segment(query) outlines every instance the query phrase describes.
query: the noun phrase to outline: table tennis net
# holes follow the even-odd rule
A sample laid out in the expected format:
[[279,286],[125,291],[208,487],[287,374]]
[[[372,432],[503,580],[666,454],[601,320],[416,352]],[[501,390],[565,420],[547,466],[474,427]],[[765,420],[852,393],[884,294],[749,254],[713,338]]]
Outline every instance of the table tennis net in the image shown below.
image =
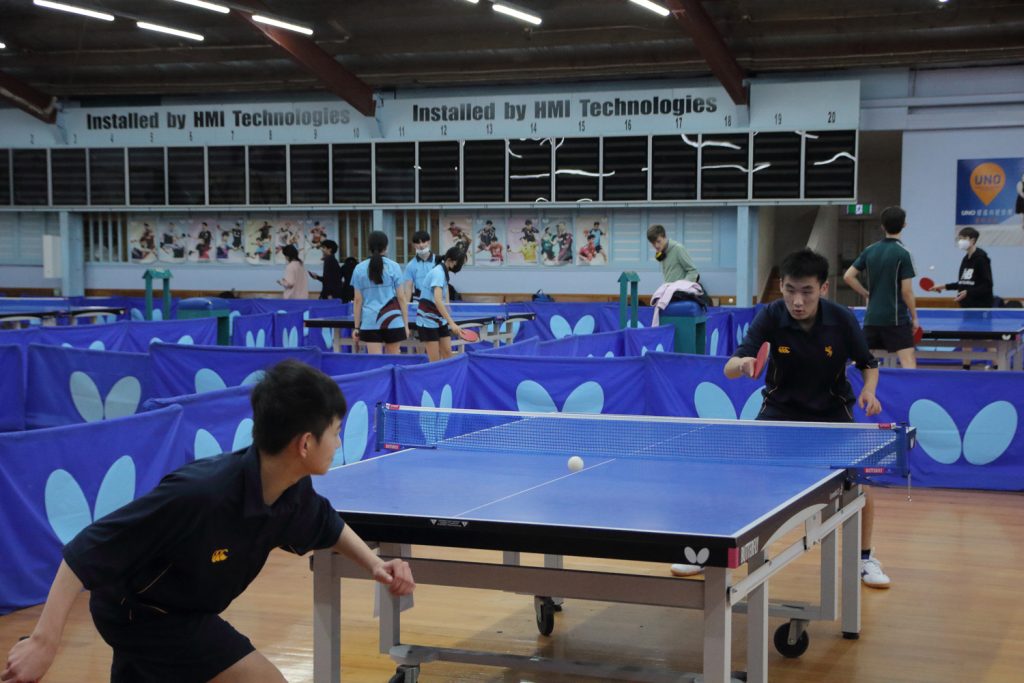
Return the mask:
[[720,462],[844,468],[905,474],[910,433],[901,425],[845,425],[633,416],[462,410],[383,405],[378,409],[377,434],[378,449],[437,448],[467,451],[547,453],[566,457],[594,455],[615,457],[686,458]]

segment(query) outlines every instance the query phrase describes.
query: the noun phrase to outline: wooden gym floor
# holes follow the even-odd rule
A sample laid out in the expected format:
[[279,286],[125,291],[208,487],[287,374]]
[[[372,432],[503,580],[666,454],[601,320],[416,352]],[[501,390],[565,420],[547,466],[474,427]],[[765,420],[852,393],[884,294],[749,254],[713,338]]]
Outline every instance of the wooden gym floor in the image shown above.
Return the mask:
[[[1010,683],[1024,679],[1024,494],[915,489],[911,503],[902,489],[877,489],[876,553],[894,582],[890,590],[863,589],[863,626],[860,641],[842,640],[837,622],[814,622],[809,626],[810,648],[802,658],[787,661],[770,648],[769,669],[773,683],[907,683],[943,681]],[[416,607],[402,617],[404,642],[622,662],[687,671],[699,670],[701,659],[701,615],[690,611],[571,601],[557,618],[552,638],[537,635],[531,598],[512,594],[421,586],[416,593]],[[306,560],[275,550],[258,580],[224,614],[243,633],[294,683],[312,681],[311,577]],[[376,623],[372,618],[372,589],[369,581],[347,580],[343,582],[342,661],[345,681],[385,683],[395,669],[390,659],[377,653]],[[84,595],[75,603],[60,652],[45,683],[75,683],[107,680],[111,653],[91,624]],[[573,680],[565,676],[526,674],[492,668],[436,663],[423,666],[423,683],[448,681],[553,683]],[[818,580],[814,558],[804,558],[771,581],[771,597],[815,601]],[[41,609],[35,606],[0,618],[0,651],[4,654],[20,635],[30,632]],[[668,567],[650,564],[606,562],[566,558],[567,567],[620,570],[624,564],[637,573],[665,574]],[[744,669],[744,616],[734,617],[734,669]],[[442,556],[455,551],[415,548],[424,555]],[[498,553],[471,553],[490,562],[500,560]]]

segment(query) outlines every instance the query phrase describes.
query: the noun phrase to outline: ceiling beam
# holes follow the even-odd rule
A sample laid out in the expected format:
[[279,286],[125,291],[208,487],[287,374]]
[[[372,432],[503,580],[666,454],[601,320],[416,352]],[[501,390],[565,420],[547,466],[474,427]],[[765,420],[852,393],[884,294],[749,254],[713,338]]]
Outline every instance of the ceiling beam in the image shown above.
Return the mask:
[[27,113],[44,122],[50,124],[55,123],[57,111],[57,98],[40,91],[17,78],[0,71],[0,97],[10,102]]
[[[353,73],[340,64],[311,39],[291,31],[252,21],[251,16],[243,12],[235,12],[231,15],[242,19],[266,36],[269,40],[287,53],[291,59],[317,78],[327,90],[339,96],[350,104],[363,115],[373,117],[375,112],[375,102],[372,88]],[[252,7],[254,12],[266,11],[257,0],[246,0],[245,5]]]
[[694,44],[707,62],[712,72],[722,85],[736,105],[746,105],[750,102],[744,82],[747,75],[731,53],[720,33],[703,6],[701,0],[667,0],[666,3],[675,18],[689,34]]

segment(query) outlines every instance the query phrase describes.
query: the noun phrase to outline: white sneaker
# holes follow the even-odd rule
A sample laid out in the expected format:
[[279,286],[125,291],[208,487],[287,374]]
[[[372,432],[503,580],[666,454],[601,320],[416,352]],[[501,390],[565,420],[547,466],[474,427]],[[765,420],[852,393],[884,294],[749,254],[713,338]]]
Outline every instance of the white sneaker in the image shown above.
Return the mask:
[[703,567],[691,564],[671,564],[670,569],[671,573],[676,576],[683,577],[691,576],[703,573]]
[[883,572],[882,567],[879,561],[873,557],[867,559],[860,559],[860,574],[863,584],[869,587],[881,589],[886,589],[890,587],[890,578]]

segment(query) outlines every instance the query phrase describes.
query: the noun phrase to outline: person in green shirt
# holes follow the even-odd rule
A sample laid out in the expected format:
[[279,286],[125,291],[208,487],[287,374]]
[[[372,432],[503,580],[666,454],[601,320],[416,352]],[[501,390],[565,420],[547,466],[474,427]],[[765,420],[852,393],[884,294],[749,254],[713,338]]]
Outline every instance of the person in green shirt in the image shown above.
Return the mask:
[[683,245],[668,239],[663,225],[655,224],[649,227],[647,231],[647,240],[655,251],[655,257],[661,266],[664,282],[673,282],[684,279],[693,282],[699,282],[699,273],[692,259]]
[[[843,277],[844,281],[868,302],[864,320],[864,331],[870,349],[876,352],[881,349],[896,354],[902,368],[916,369],[914,332],[919,325],[913,288],[914,268],[910,254],[899,239],[906,224],[906,213],[901,207],[893,206],[885,209],[880,216],[885,236],[879,241],[867,247],[847,270]],[[871,292],[857,279],[861,272],[867,272]]]

